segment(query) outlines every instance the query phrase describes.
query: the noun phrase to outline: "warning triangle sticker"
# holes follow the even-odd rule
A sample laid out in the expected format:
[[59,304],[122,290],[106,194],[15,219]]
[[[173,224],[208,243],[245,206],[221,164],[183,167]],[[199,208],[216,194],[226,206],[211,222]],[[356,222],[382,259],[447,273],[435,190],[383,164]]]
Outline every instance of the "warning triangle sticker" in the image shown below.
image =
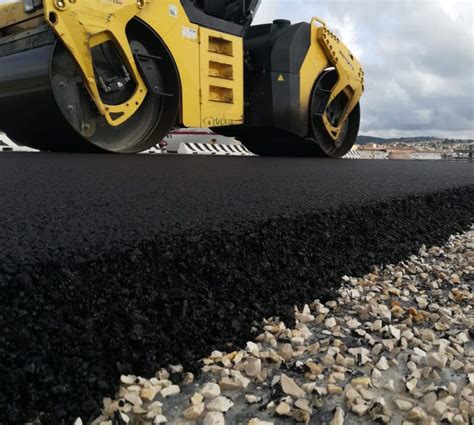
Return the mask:
[[286,81],[285,80],[282,74],[280,74],[277,79],[277,81],[282,82]]

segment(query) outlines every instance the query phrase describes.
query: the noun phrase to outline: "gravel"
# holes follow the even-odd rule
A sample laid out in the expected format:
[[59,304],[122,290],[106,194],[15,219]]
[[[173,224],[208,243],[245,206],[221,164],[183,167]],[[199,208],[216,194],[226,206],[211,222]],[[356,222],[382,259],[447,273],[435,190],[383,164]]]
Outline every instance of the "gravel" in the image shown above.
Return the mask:
[[335,299],[325,302],[318,300],[294,310],[294,325],[288,326],[277,317],[268,318],[252,330],[255,336],[243,349],[232,351],[214,351],[201,361],[202,373],[199,379],[181,385],[181,392],[170,399],[142,400],[139,395],[148,387],[155,386],[168,388],[173,384],[167,379],[175,366],[161,370],[150,380],[134,376],[123,376],[117,400],[105,399],[102,414],[93,421],[92,425],[163,423],[180,425],[205,424],[228,424],[263,425],[292,423],[346,425],[374,422],[392,424],[445,424],[468,425],[474,423],[474,224],[470,231],[450,237],[444,246],[427,248],[423,245],[417,255],[412,255],[397,264],[373,268],[370,273],[359,277],[344,276]]

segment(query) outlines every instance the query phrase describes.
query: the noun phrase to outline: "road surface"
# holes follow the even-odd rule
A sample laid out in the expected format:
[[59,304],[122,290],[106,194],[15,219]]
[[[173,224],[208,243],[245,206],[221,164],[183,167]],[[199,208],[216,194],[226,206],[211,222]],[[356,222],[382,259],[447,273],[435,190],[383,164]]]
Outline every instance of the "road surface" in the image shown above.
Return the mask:
[[449,235],[466,229],[474,220],[474,165],[440,162],[340,161],[296,159],[34,154],[10,153],[0,155],[0,404],[0,423],[23,423],[35,419],[39,412],[45,412],[43,423],[57,424],[81,416],[96,417],[103,396],[114,396],[118,375],[127,372],[151,377],[160,366],[178,362],[190,367],[214,349],[238,347],[254,337],[250,331],[255,322],[274,314],[289,321],[293,305],[331,298],[343,275],[361,276],[375,265],[400,261],[415,252],[424,243],[430,246],[443,243]]

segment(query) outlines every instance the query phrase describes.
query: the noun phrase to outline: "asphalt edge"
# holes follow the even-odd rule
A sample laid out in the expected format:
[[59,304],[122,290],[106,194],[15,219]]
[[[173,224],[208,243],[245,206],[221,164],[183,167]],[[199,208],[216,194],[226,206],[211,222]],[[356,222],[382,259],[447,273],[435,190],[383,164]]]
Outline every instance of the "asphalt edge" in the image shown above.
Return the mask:
[[161,365],[178,362],[190,367],[211,349],[234,344],[238,346],[250,338],[252,325],[263,317],[278,314],[290,323],[294,304],[308,302],[318,298],[323,301],[332,298],[342,275],[358,275],[366,273],[376,264],[396,263],[416,252],[423,245],[440,245],[452,234],[463,231],[474,222],[474,185],[446,191],[394,199],[382,202],[267,220],[242,229],[190,232],[184,235],[138,243],[133,251],[101,253],[95,261],[75,261],[45,264],[9,277],[7,284],[2,284],[0,353],[0,402],[5,408],[0,413],[0,422],[8,424],[33,419],[41,411],[48,412],[43,423],[54,423],[86,413],[96,414],[103,395],[113,395],[117,376],[122,373],[152,375]]

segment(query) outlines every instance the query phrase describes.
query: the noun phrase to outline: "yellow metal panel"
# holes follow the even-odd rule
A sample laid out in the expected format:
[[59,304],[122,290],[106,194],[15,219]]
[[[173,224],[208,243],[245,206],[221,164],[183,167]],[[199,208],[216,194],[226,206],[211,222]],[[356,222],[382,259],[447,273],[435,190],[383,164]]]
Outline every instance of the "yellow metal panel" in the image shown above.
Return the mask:
[[[187,127],[202,127],[219,126],[243,123],[243,45],[242,38],[200,27],[190,22],[180,2],[176,0],[170,1],[154,0],[141,10],[138,16],[150,25],[159,35],[169,49],[178,69],[180,79],[182,95],[181,102],[181,123]],[[216,77],[216,63],[232,66],[232,74],[230,79],[227,71],[225,78]],[[226,90],[231,89],[232,95]],[[219,97],[223,102],[218,101]]]
[[[242,38],[200,27],[190,22],[180,2],[176,0],[168,1],[154,0],[141,10],[137,16],[150,25],[158,34],[169,49],[178,69],[181,86],[181,123],[187,127],[208,127],[235,124],[241,124],[243,120],[243,79],[243,45]],[[231,65],[233,74],[229,77],[229,71],[222,71],[225,75],[220,77],[216,75],[216,64]],[[232,91],[231,96],[227,89]],[[218,101],[219,97],[223,102]]]
[[[364,89],[364,72],[361,65],[343,42],[324,26],[318,29],[318,40],[332,65],[336,68],[339,78],[334,88],[332,89],[328,104],[330,104],[342,91],[346,94],[349,100],[337,127],[333,126],[329,121],[325,113],[323,116],[323,122],[329,133],[334,140],[337,140],[343,127],[350,113],[355,108],[363,93]],[[312,27],[316,22],[315,18],[312,20]]]
[[207,127],[243,124],[243,105],[244,101],[243,78],[243,43],[242,38],[200,27],[200,66],[201,82],[200,86],[201,92],[201,127]]
[[13,25],[19,25],[18,29],[27,29],[32,28],[38,24],[37,19],[32,19],[42,16],[43,12],[41,11],[36,11],[32,13],[28,14],[24,11],[24,5],[22,1],[15,0],[17,1],[8,1],[4,3],[0,2],[0,28],[2,28]]
[[201,127],[200,97],[200,78],[199,71],[200,67],[199,54],[199,27],[189,21],[179,1],[153,0],[138,13],[138,17],[148,23],[161,38],[170,51],[178,69],[181,87],[181,123],[187,127]]
[[325,53],[320,45],[317,41],[317,36],[318,30],[317,26],[313,24],[311,27],[311,44],[300,71],[300,104],[303,112],[306,112],[309,108],[313,87],[317,78],[325,68],[329,67],[329,63]]

